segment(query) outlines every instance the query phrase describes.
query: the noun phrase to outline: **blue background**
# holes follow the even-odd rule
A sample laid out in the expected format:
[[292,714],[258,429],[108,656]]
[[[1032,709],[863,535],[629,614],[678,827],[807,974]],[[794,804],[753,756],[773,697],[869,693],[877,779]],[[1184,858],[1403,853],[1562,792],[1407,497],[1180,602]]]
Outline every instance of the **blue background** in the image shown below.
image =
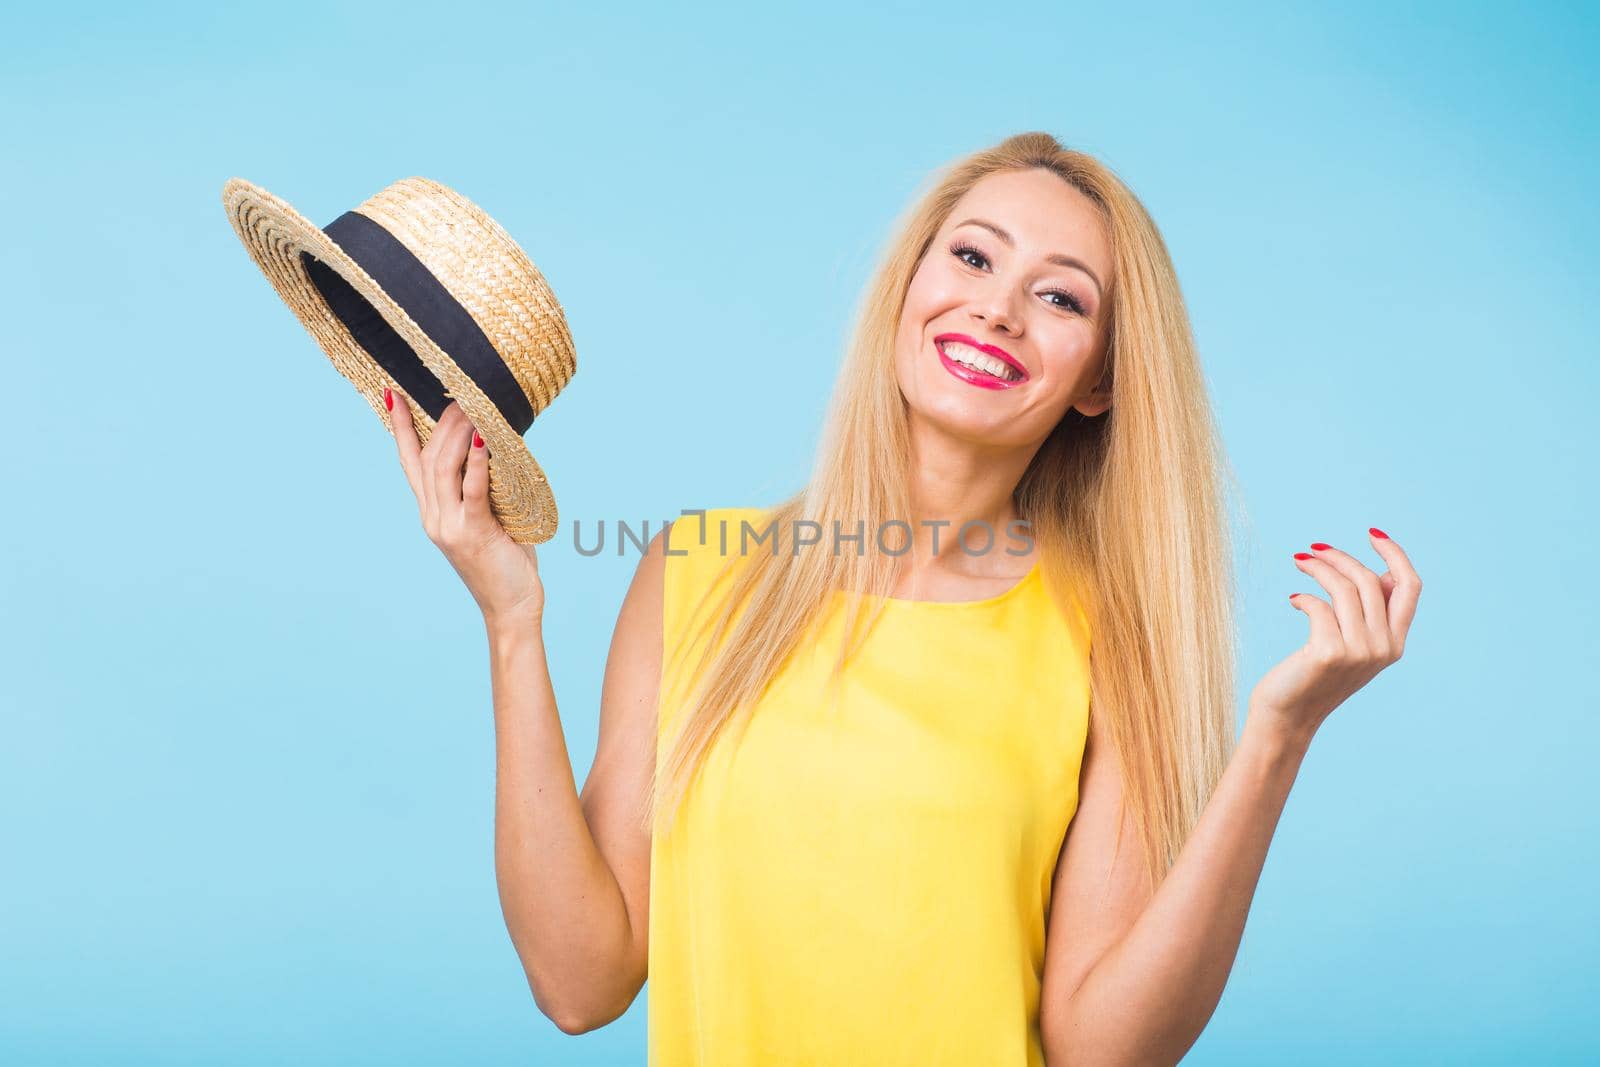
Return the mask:
[[1343,706],[1314,744],[1275,840],[1232,981],[1190,1064],[1575,1063],[1597,1057],[1596,809],[1595,466],[1598,17],[1594,6],[1327,6],[1105,11],[1105,5],[960,6],[919,2],[762,13],[743,8],[340,5],[38,6],[0,21],[0,281],[9,400],[4,485],[0,787],[0,1059],[8,1063],[642,1063],[646,997],[602,1031],[567,1037],[536,1010],[501,920],[492,863],[493,736],[483,627],[468,593],[423,532],[389,438],[248,260],[220,209],[221,183],[237,174],[269,187],[320,225],[400,176],[422,173],[467,193],[517,237],[557,288],[580,348],[580,373],[527,440],[552,477],[567,527],[540,554],[554,620],[547,637],[571,757],[580,785],[593,757],[603,660],[636,554],[579,557],[570,520],[662,521],[686,508],[775,502],[805,476],[854,305],[892,222],[933,167],[1020,130],[1042,128],[1102,157],[1130,183],[1162,225],[1182,278],[1228,446],[1241,478],[1241,692],[1305,638],[1290,553],[1325,539],[1377,564],[1363,531],[1378,524],[1409,551],[1428,585],[1404,659]]

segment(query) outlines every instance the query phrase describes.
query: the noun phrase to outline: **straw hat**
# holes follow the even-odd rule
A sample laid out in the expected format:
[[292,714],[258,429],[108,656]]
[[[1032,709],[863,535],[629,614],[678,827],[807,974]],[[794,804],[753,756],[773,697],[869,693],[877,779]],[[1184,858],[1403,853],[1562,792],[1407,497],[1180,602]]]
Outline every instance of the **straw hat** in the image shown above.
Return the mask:
[[396,182],[320,229],[268,191],[237,177],[224,183],[223,200],[229,219],[250,255],[344,376],[352,382],[393,435],[383,396],[385,387],[397,386],[409,403],[420,440],[425,444],[450,401],[454,399],[483,437],[489,454],[491,510],[517,543],[544,543],[554,536],[559,516],[549,483],[521,437],[576,373],[576,353],[562,308],[536,266],[497,223],[466,198],[437,182],[413,176]]

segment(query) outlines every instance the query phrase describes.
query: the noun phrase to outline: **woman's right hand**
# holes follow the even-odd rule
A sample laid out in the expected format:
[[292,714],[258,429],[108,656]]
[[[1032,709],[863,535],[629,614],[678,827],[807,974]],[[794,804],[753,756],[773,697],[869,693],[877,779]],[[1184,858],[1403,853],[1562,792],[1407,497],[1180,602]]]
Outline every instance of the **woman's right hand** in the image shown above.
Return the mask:
[[544,596],[534,546],[516,543],[491,511],[488,501],[489,474],[487,448],[458,404],[452,400],[438,420],[426,446],[420,445],[409,404],[398,388],[386,393],[391,425],[406,478],[415,494],[427,536],[445,555],[488,620],[543,617]]

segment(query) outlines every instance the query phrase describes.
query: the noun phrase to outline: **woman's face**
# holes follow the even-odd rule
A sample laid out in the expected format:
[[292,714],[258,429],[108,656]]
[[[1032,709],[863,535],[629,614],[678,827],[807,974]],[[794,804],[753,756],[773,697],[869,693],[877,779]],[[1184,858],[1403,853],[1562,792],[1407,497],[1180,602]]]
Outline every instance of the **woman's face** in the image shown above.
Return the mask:
[[990,445],[1029,445],[1043,440],[1071,407],[1093,416],[1109,407],[1110,395],[1088,392],[1099,376],[1105,307],[1102,288],[1110,282],[1111,253],[1098,210],[1091,200],[1050,171],[1033,169],[990,174],[959,200],[918,266],[910,284],[896,338],[896,377],[913,415],[958,438]]

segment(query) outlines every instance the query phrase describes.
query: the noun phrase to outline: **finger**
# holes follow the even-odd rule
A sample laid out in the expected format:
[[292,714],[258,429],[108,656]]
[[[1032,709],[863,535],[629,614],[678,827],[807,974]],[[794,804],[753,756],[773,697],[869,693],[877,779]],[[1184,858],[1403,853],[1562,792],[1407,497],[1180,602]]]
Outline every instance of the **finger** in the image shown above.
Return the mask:
[[1365,642],[1367,648],[1377,654],[1387,654],[1392,642],[1388,626],[1387,604],[1378,575],[1350,554],[1325,543],[1317,542],[1310,546],[1317,557],[1328,562],[1353,583],[1360,597],[1363,611]]
[[403,473],[419,504],[424,500],[421,484],[421,445],[417,436],[408,397],[399,388],[391,387],[386,389],[385,401],[388,412],[390,432],[395,438]]
[[1422,582],[1405,552],[1381,530],[1375,527],[1369,529],[1369,537],[1374,548],[1389,566],[1388,578],[1392,584],[1387,606],[1387,621],[1396,655],[1402,652],[1421,592]]
[[432,500],[436,490],[438,456],[449,428],[458,418],[464,417],[459,411],[457,405],[453,402],[446,405],[431,428],[421,453],[422,461],[423,479],[428,497]]
[[475,429],[471,436],[471,446],[468,451],[465,474],[462,481],[462,492],[463,502],[471,512],[487,508],[489,477],[488,449],[482,437]]
[[472,431],[471,424],[456,402],[452,401],[435,431],[436,441],[430,441],[429,447],[435,449],[430,472],[435,505],[442,508],[460,504],[462,499],[462,470]]
[[463,417],[453,402],[445,407],[429,432],[421,453],[421,480],[424,490],[423,520],[426,527],[435,528],[438,521],[440,508],[445,498],[439,491],[438,465],[440,450],[445,440],[445,433],[456,420]]
[[1342,646],[1338,621],[1332,608],[1323,600],[1307,593],[1290,594],[1291,605],[1306,614],[1310,623],[1310,633],[1307,643],[1308,648],[1330,655],[1337,653]]
[[1353,583],[1329,563],[1310,554],[1301,552],[1293,555],[1298,567],[1316,581],[1329,593],[1339,626],[1342,644],[1356,654],[1364,654],[1367,646],[1364,617],[1359,593]]

